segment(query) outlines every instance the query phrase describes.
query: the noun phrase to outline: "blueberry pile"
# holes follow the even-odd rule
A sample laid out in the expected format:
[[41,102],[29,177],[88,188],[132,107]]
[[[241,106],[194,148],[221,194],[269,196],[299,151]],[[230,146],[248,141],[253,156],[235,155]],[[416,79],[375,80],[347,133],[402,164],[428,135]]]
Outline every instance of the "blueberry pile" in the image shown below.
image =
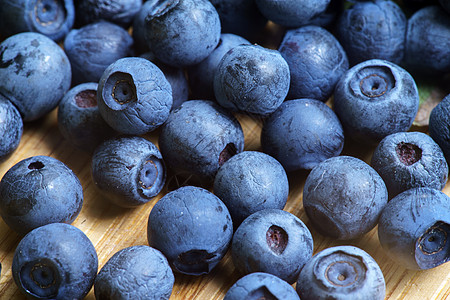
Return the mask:
[[[18,291],[30,299],[176,299],[184,289],[184,298],[274,299],[385,299],[389,272],[379,262],[417,271],[436,268],[450,260],[450,197],[443,191],[448,181],[450,149],[450,6],[447,1],[391,0],[56,0],[0,0],[0,158],[3,175],[0,181],[0,208],[1,272],[0,296],[4,285],[10,297]],[[25,148],[27,144],[45,143],[49,151]],[[426,126],[418,126],[414,119],[425,112]],[[31,137],[43,135],[39,143]],[[192,291],[207,286],[206,291]]]

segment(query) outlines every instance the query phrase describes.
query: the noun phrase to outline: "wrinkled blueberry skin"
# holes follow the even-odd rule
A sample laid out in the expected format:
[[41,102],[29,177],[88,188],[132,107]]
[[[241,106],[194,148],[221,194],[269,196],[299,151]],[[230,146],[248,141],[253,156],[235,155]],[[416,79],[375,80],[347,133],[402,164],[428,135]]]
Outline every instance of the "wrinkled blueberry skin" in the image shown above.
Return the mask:
[[416,187],[430,187],[438,190],[442,190],[447,182],[449,169],[443,153],[439,146],[431,137],[424,133],[420,132],[403,132],[390,135],[384,138],[376,148],[372,156],[371,165],[380,175],[383,179],[388,190],[389,196],[391,198],[408,189]]
[[381,59],[390,61],[396,64],[400,64],[403,60],[407,19],[401,8],[394,1],[375,0],[377,1],[358,2],[342,13],[336,25],[337,34],[338,38],[346,52],[352,66],[370,59]]
[[286,101],[272,114],[264,121],[261,136],[261,143],[263,151],[277,159],[288,172],[301,169],[311,169],[324,160],[339,155],[343,149],[344,143],[344,134],[342,126],[335,113],[327,105],[320,101],[312,99],[293,99],[295,100]]
[[100,115],[97,104],[97,90],[98,84],[94,82],[83,83],[74,87],[68,91],[60,102],[58,107],[57,118],[58,126],[59,130],[66,140],[78,148],[91,154],[99,144],[105,140],[111,138],[117,134],[104,120]]
[[289,65],[291,78],[288,99],[311,98],[325,102],[330,98],[338,81],[349,68],[349,64],[346,53],[336,38],[329,32],[321,27],[311,25],[289,30],[287,31],[279,48],[280,53]]
[[83,299],[92,287],[98,268],[98,258],[94,246],[87,236],[79,229],[71,225],[59,223],[54,223],[37,228],[26,235],[19,243],[15,251],[12,264],[12,272],[14,280],[21,292],[26,295],[28,299],[54,299],[58,300],[69,299]]
[[450,56],[447,54],[450,47],[450,19],[447,12],[440,5],[435,5],[422,8],[412,15],[408,21],[406,38],[405,53],[405,63],[408,69],[414,72],[432,74],[440,74],[450,72]]
[[430,114],[429,121],[429,134],[432,139],[438,144],[444,153],[444,154],[448,161],[450,157],[450,120],[448,117],[450,114],[450,93],[441,101],[433,109]]
[[448,238],[450,231],[450,198],[445,194],[437,190],[425,187],[409,189],[408,190],[394,197],[385,207],[379,221],[378,228],[378,235],[381,245],[385,251],[392,259],[408,269],[428,269],[436,267],[450,260],[450,242]]
[[46,156],[33,156],[20,161],[10,168],[5,174],[0,182],[0,214],[5,222],[13,230],[22,235],[24,235],[33,229],[40,226],[51,223],[72,223],[80,212],[83,202],[83,192],[81,184],[77,176],[62,162],[54,158]]
[[69,90],[71,82],[71,67],[68,59],[66,55],[59,45],[49,38],[41,34],[32,32],[23,32],[12,36],[3,41],[0,45],[0,93],[11,101],[18,109],[25,122],[35,120],[43,116],[56,107],[63,96]]
[[331,0],[303,0],[305,1],[291,0],[282,1],[274,0],[255,0],[256,4],[263,15],[268,19],[280,25],[288,27],[299,27],[310,24],[313,19],[325,12]]
[[133,40],[126,30],[112,23],[104,21],[90,24],[78,29],[71,30],[64,40],[64,48],[71,64],[73,77],[73,84],[77,84],[87,82],[98,82],[107,67],[118,59],[132,55],[133,51]]
[[192,93],[196,99],[204,99],[213,100],[215,99],[214,90],[214,75],[222,58],[228,51],[237,46],[245,44],[250,44],[250,42],[238,35],[227,33],[223,33],[217,46],[209,56],[200,63],[188,68],[188,77]]
[[214,184],[214,194],[220,198],[226,205],[231,215],[235,229],[246,217],[259,210],[272,208],[277,209],[283,209],[286,203],[289,192],[289,182],[285,171],[281,164],[274,158],[261,152],[253,151],[244,151],[232,157],[220,167],[215,177]]
[[219,42],[221,31],[219,15],[209,0],[166,0],[162,1],[154,0],[149,0],[154,3],[153,10],[149,12],[145,20],[145,24],[144,33],[150,49],[156,56],[160,60],[164,63],[177,67],[184,67],[196,64],[203,60],[212,52]]
[[234,234],[231,247],[231,253],[233,262],[238,271],[244,274],[256,272],[263,272],[272,274],[286,281],[290,284],[294,283],[298,276],[301,269],[308,260],[312,257],[313,249],[313,240],[310,231],[302,221],[294,215],[286,211],[278,209],[267,209],[256,212],[245,219],[237,229]]
[[124,27],[128,27],[132,22],[134,17],[139,11],[142,5],[142,0],[104,0],[100,1],[96,0],[77,0],[75,5],[76,7],[76,22],[78,26],[82,26],[102,20],[106,20]]
[[99,82],[97,94],[98,108],[102,116],[109,125],[117,131],[124,134],[139,135],[147,133],[154,130],[163,124],[167,119],[173,103],[172,93],[172,89],[163,72],[154,64],[146,59],[138,57],[121,58],[106,68]]
[[214,91],[217,102],[224,107],[231,110],[237,110],[262,116],[265,116],[275,111],[285,99],[289,90],[290,80],[289,66],[285,60],[278,51],[266,48],[256,45],[240,45],[228,51],[221,60],[214,74]]
[[33,0],[1,0],[0,5],[2,8],[0,11],[0,28],[2,28],[2,35],[9,36],[22,32],[37,32],[47,36],[51,39],[57,41],[62,40],[72,27],[75,19],[75,12],[73,0],[43,0],[39,1]]
[[302,300],[323,300],[328,299],[345,300],[349,299],[356,300],[363,300],[367,299],[382,300],[385,298],[385,280],[382,272],[376,261],[365,251],[357,247],[344,245],[332,247],[322,250],[312,257],[305,265],[301,271],[297,282],[296,289]]
[[11,102],[0,94],[0,162],[4,161],[16,150],[19,145],[23,132],[23,122],[19,112]]
[[167,260],[161,252],[153,248],[142,245],[125,248],[115,253],[104,265],[96,277],[94,285],[95,295],[96,299],[124,300],[141,299],[169,299],[174,285],[174,275],[169,265]]
[[417,113],[419,105],[419,96],[416,84],[412,76],[404,69],[393,63],[383,60],[373,59],[361,63],[349,69],[337,83],[334,96],[334,110],[342,123],[346,136],[368,145],[376,145],[386,136],[393,133],[407,131],[411,126]]
[[324,161],[311,170],[306,180],[303,192],[303,204],[306,214],[313,225],[321,234],[340,240],[348,240],[360,237],[374,228],[382,211],[388,200],[388,194],[386,186],[383,180],[373,168],[358,158],[347,156],[337,156]]
[[197,178],[204,183],[212,182],[220,166],[235,154],[242,152],[244,147],[244,137],[242,127],[236,118],[229,112],[212,101],[200,100],[191,100],[183,103],[179,108],[172,111],[166,122],[162,127],[159,137],[159,146],[165,162],[169,168],[173,170],[176,174],[186,174]]
[[146,203],[155,197],[161,190],[165,183],[166,175],[165,165],[160,152],[154,144],[144,138],[136,136],[132,136],[128,137],[124,136],[108,140],[99,145],[93,154],[91,168],[93,180],[96,185],[105,196],[109,200],[118,205],[124,207],[133,207]]
[[294,300],[301,300],[291,285],[274,275],[268,273],[256,272],[247,275],[241,278],[232,285],[225,295],[224,300],[260,299]]
[[161,251],[166,257],[173,270],[180,273],[191,275],[198,275],[207,274],[220,262],[227,250],[233,234],[233,226],[230,214],[224,203],[212,193],[202,188],[190,186],[185,186],[168,193],[157,202],[150,213],[148,221],[148,239],[149,245]]
[[153,1],[145,1],[138,12],[134,17],[132,27],[132,35],[135,52],[138,54],[148,53],[150,49],[149,45],[146,40],[145,35],[145,19],[149,13],[151,13],[153,9]]

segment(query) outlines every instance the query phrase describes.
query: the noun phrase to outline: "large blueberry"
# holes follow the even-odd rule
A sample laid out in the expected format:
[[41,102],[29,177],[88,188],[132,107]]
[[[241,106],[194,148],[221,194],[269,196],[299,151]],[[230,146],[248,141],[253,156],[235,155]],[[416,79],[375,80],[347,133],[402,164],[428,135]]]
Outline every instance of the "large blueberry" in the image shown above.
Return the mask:
[[447,182],[449,169],[443,153],[439,146],[431,137],[424,133],[420,132],[402,132],[392,134],[384,138],[376,148],[372,156],[371,165],[380,175],[383,179],[388,190],[389,196],[391,198],[408,189],[416,187],[427,187],[442,190]]
[[85,82],[98,82],[105,69],[117,60],[124,57],[132,55],[133,39],[126,30],[112,23],[104,21],[99,21],[80,28],[71,30],[64,40],[64,49],[68,57],[71,64],[73,77],[73,83],[77,84]]
[[443,98],[443,100],[439,102],[435,108],[431,111],[429,119],[429,134],[433,139],[441,148],[448,161],[450,157],[450,120],[448,117],[450,114],[450,94]]
[[378,235],[381,245],[387,254],[395,261],[409,269],[428,269],[436,267],[450,260],[450,198],[442,192],[431,188],[422,187],[410,189],[394,197],[385,207],[379,221],[378,230]]
[[23,32],[12,36],[3,41],[0,45],[0,93],[11,101],[18,109],[22,116],[24,121],[31,121],[40,118],[56,107],[61,99],[71,86],[71,67],[68,59],[66,55],[59,45],[49,38],[39,33],[29,32]]
[[97,95],[98,107],[101,115],[110,126],[120,133],[136,135],[144,134],[154,130],[165,122],[169,115],[173,102],[171,87],[164,74],[158,67],[147,59],[136,57],[126,57],[118,60],[106,68],[99,82]]
[[83,202],[83,190],[80,182],[77,176],[62,162],[54,158],[46,156],[34,156],[22,160],[17,163],[8,170],[0,181],[0,214],[5,222],[12,229],[22,235],[37,227],[50,223],[69,223],[73,222],[81,210]]
[[178,67],[193,65],[203,60],[214,50],[220,39],[221,29],[219,15],[209,0],[150,0],[153,5],[153,9],[148,12],[146,19],[144,31],[150,49],[156,56],[160,60],[164,63]]
[[16,150],[19,145],[23,132],[23,122],[19,112],[13,104],[6,98],[0,94],[0,162],[5,160]]
[[154,144],[142,137],[134,136],[128,137],[119,137],[105,141],[97,147],[92,158],[92,175],[94,182],[107,199],[120,206],[127,207],[131,207],[146,203],[155,197],[161,190],[165,183],[166,175],[165,165],[160,152]]
[[230,113],[214,102],[202,100],[191,100],[183,103],[179,108],[172,111],[167,121],[162,127],[159,137],[159,145],[164,159],[167,165],[177,174],[181,176],[192,177],[196,177],[202,181],[212,181],[220,166],[224,164],[230,157],[237,153],[242,152],[244,145],[244,137],[242,127],[236,118]]
[[22,32],[37,32],[43,34],[56,41],[62,40],[72,27],[75,19],[75,12],[73,0],[0,0],[0,27],[2,30],[2,35],[8,36]]
[[388,195],[385,183],[378,173],[371,167],[363,161],[357,158],[348,156],[337,156],[324,161],[311,170],[306,180],[303,192],[303,205],[306,213],[313,226],[324,235],[343,240],[353,239],[361,236],[374,228],[382,211],[388,200]]
[[284,167],[288,171],[292,171],[302,169],[311,169],[319,163],[328,158],[336,156],[340,154],[344,145],[344,135],[342,125],[334,112],[327,105],[320,101],[312,99],[296,99],[285,102],[272,114],[264,121],[261,136],[261,144],[264,152],[276,158]]
[[168,193],[157,202],[150,213],[148,221],[148,239],[149,245],[161,251],[167,258],[169,263],[176,272],[192,275],[200,275],[209,273],[220,261],[226,253],[233,234],[233,227],[230,215],[224,203],[212,193],[202,188],[190,186],[185,186]]
[[265,272],[275,275],[291,284],[295,282],[301,269],[307,261],[311,258],[313,251],[313,239],[309,230],[303,222],[294,215],[286,211],[278,209],[265,209],[254,213],[244,220],[237,229],[233,237],[231,249],[231,253],[234,265],[241,273],[248,274],[254,272]]
[[26,295],[28,299],[53,299],[57,300],[74,299],[83,299],[91,289],[98,269],[98,258],[94,246],[87,236],[79,229],[71,225],[56,223],[42,226],[31,231],[20,241],[14,253],[12,265],[12,274],[15,282],[21,292]]
[[174,283],[174,276],[167,260],[161,252],[153,248],[143,245],[125,248],[115,253],[103,266],[96,277],[94,285],[95,295],[96,299],[122,300],[143,299],[153,299],[166,300],[170,297]]
[[78,26],[81,26],[96,22],[100,20],[106,20],[124,27],[128,27],[132,22],[134,17],[139,11],[142,5],[143,0],[100,0],[102,1],[94,0],[76,0],[76,22]]
[[373,145],[378,143],[386,136],[393,133],[407,131],[411,126],[417,113],[419,105],[419,96],[417,87],[413,78],[406,70],[395,64],[384,60],[372,59],[361,63],[353,67],[345,73],[336,86],[334,97],[334,109],[343,125],[346,135],[360,142]]
[[214,74],[214,91],[217,102],[224,107],[228,109],[242,111],[258,115],[265,116],[271,113],[277,109],[285,99],[289,90],[290,80],[289,66],[285,60],[278,51],[266,48],[256,45],[241,45],[233,48],[226,53],[221,60]]
[[279,48],[281,54],[289,65],[291,81],[288,97],[289,99],[306,98],[311,98],[323,101],[327,101],[334,91],[335,86],[344,73],[348,70],[349,65],[346,53],[336,38],[329,32],[321,27],[311,25],[289,30],[287,31]]
[[312,259],[307,262],[301,271],[297,282],[296,289],[302,300],[317,300],[334,299],[338,300],[353,299],[359,299],[384,300],[386,289],[385,280],[382,272],[376,261],[365,251],[357,247],[344,245],[332,247],[323,250],[314,255]]

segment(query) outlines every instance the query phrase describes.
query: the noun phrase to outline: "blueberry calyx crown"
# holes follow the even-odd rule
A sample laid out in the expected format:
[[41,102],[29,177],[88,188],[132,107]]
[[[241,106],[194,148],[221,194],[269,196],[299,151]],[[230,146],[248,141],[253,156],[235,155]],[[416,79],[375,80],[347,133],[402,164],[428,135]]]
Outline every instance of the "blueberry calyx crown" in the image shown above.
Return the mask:
[[139,176],[139,182],[141,186],[145,189],[148,189],[152,187],[157,180],[159,174],[158,170],[158,166],[156,164],[153,160],[147,160],[140,171]]
[[[114,106],[114,102],[119,104],[118,110],[122,106],[129,103],[137,101],[137,90],[133,79],[131,75],[126,73],[120,72],[115,72],[108,77],[105,83],[105,88],[111,96],[114,101],[110,105]],[[105,96],[105,100],[107,99]]]
[[388,84],[385,78],[382,77],[376,74],[372,74],[367,76],[360,81],[360,88],[362,93],[366,96],[371,98],[378,97],[379,97],[386,93],[388,89]]
[[21,268],[19,277],[22,285],[25,289],[28,292],[39,299],[53,299],[57,296],[59,287],[61,283],[60,275],[57,267],[51,260],[43,258],[43,259],[28,262]]
[[75,102],[78,107],[83,108],[96,107],[97,105],[97,92],[94,90],[84,90],[76,94],[75,98]]
[[186,252],[179,254],[177,260],[175,260],[173,264],[176,269],[183,273],[197,275],[207,274],[211,271],[212,267],[211,263],[217,260],[216,255],[209,252],[205,250],[201,250],[193,249],[195,250],[190,250]]
[[237,153],[237,149],[235,145],[232,143],[228,143],[219,155],[219,162],[218,160],[219,166],[221,166],[228,160]]
[[278,226],[274,225],[272,225],[266,232],[266,241],[269,247],[275,254],[280,255],[283,253],[288,243],[288,235],[286,231],[282,228]]
[[373,100],[377,98],[381,98],[389,93],[396,85],[396,79],[392,71],[389,67],[380,65],[370,65],[362,68],[356,72],[354,76],[350,82],[350,89],[357,95],[359,95],[365,99]]
[[33,170],[38,170],[43,168],[46,166],[40,161],[34,161],[36,162],[32,162],[28,165],[28,169]]
[[145,19],[146,22],[148,22],[155,18],[159,17],[165,14],[177,5],[181,1],[179,0],[152,0],[152,5],[151,9],[148,10],[149,12]]
[[410,143],[401,142],[397,144],[396,148],[396,152],[399,159],[404,165],[408,166],[412,165],[420,160],[422,156],[422,149],[417,146],[417,145]]
[[274,295],[270,291],[266,286],[262,286],[250,292],[247,298],[245,299],[252,300],[278,300],[279,298]]
[[64,1],[59,0],[37,0],[34,7],[33,14],[36,22],[42,26],[49,26],[55,23],[56,26],[61,26],[66,18],[67,13],[64,6]]
[[421,269],[427,269],[436,267],[450,260],[450,242],[448,238],[450,231],[450,225],[444,222],[438,221],[432,226],[427,229],[418,239],[416,243],[416,248],[415,255],[416,261],[418,265]]

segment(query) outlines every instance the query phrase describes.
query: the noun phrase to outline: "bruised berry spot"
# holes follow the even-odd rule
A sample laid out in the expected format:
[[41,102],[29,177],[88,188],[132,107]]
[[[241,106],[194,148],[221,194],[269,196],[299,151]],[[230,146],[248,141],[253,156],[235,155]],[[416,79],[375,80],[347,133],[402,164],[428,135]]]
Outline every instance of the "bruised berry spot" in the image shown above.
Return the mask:
[[37,162],[33,162],[28,165],[28,169],[33,170],[38,170],[44,168],[45,165],[41,162],[39,161],[35,161]]
[[75,102],[78,107],[83,108],[96,107],[97,105],[97,94],[95,90],[86,90],[79,92],[75,97]]
[[420,160],[422,156],[422,150],[416,145],[409,143],[401,142],[397,145],[396,150],[396,152],[400,161],[407,166],[408,166],[412,165]]
[[228,143],[222,151],[219,156],[219,166],[221,166],[228,160],[237,153],[237,149],[235,145],[232,143]]
[[216,255],[212,254],[205,250],[192,250],[179,254],[177,260],[175,260],[173,264],[178,271],[188,274],[198,275],[205,274],[209,273],[212,267],[211,263],[215,261]]
[[283,253],[288,243],[288,235],[284,229],[278,226],[274,225],[273,225],[267,230],[266,235],[266,241],[270,249],[275,253],[279,255]]

